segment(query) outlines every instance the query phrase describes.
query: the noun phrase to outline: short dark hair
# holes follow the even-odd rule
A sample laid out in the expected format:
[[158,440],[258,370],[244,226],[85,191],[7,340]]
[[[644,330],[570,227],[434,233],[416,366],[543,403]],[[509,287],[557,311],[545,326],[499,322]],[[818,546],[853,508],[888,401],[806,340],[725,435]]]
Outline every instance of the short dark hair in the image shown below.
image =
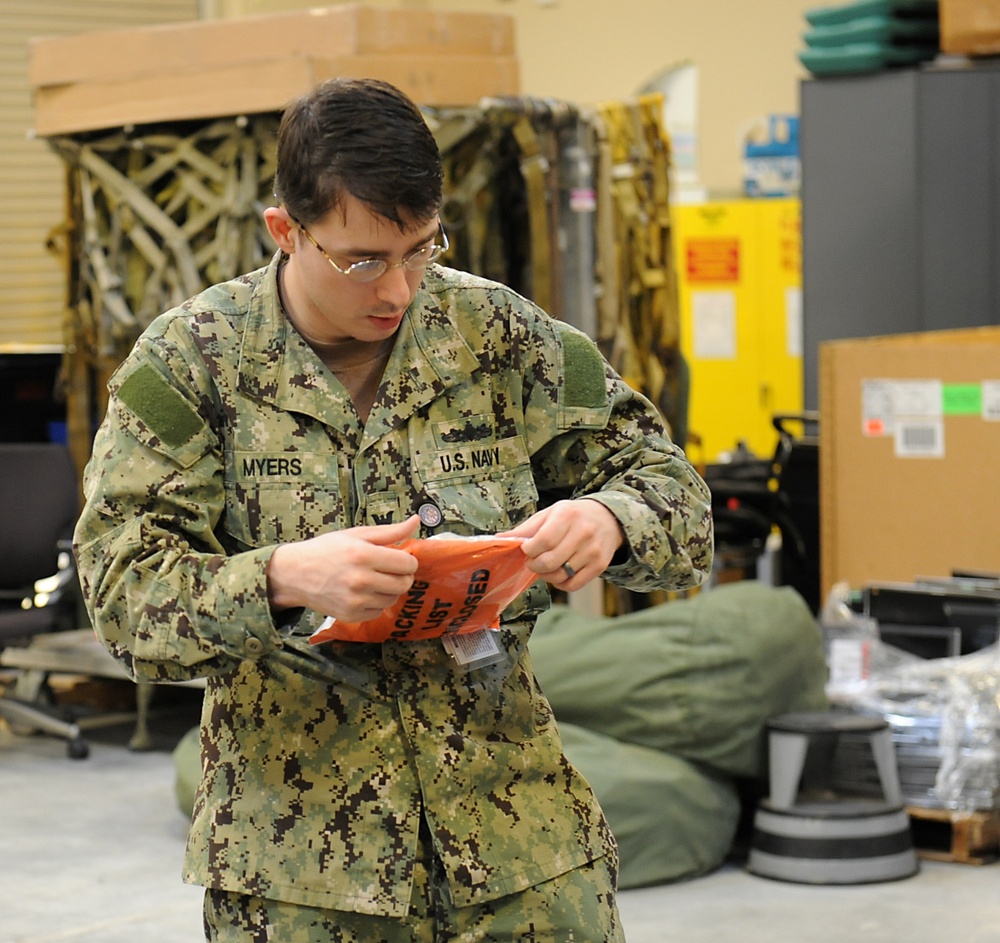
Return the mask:
[[303,226],[316,221],[341,204],[346,193],[365,203],[372,211],[402,227],[401,210],[420,223],[433,218],[441,206],[443,175],[440,153],[432,133],[417,105],[395,86],[379,80],[335,78],[322,83],[288,105],[283,114],[278,133],[275,196]]

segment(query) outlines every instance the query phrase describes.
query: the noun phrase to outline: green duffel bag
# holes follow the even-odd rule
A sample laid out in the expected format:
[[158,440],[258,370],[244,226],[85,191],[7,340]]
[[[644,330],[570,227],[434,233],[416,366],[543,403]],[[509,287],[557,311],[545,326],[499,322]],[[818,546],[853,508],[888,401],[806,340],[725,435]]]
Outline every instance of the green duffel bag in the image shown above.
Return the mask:
[[629,744],[568,724],[559,724],[567,757],[593,787],[619,845],[620,866],[619,887],[625,889],[691,878],[711,871],[723,863],[733,843],[740,816],[740,802],[731,780],[707,772],[678,757]]
[[766,776],[764,727],[769,718],[786,712],[825,710],[827,670],[819,626],[802,597],[792,589],[747,581],[718,586],[694,596],[618,617],[587,617],[560,605],[541,615],[530,645],[536,675],[560,722],[577,725],[619,740],[679,756],[727,775],[762,778]]

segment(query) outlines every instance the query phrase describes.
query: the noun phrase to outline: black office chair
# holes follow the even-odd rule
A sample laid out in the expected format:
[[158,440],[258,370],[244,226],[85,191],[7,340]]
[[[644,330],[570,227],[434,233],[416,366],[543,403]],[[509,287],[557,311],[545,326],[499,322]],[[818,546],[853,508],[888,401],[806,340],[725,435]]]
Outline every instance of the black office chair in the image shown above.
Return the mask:
[[[79,511],[77,474],[66,446],[49,443],[0,443],[0,649],[29,643],[32,638],[56,631],[77,628],[78,593],[71,549],[72,530]],[[0,716],[6,719],[14,730],[43,732],[66,738],[70,757],[85,758],[90,750],[78,726],[45,703],[48,692],[43,682],[40,690],[31,691],[30,699],[9,694],[0,697]]]

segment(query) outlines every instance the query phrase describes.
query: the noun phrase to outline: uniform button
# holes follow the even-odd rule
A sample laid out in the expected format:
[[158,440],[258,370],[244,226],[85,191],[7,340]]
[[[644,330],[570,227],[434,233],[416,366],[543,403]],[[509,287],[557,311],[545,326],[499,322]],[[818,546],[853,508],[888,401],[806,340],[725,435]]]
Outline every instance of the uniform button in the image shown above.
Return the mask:
[[424,503],[419,507],[417,512],[420,519],[423,524],[430,528],[436,527],[442,522],[443,518],[442,513],[438,507],[431,503]]
[[245,643],[245,649],[246,653],[252,656],[258,656],[262,654],[264,650],[264,644],[262,640],[256,637],[250,636]]

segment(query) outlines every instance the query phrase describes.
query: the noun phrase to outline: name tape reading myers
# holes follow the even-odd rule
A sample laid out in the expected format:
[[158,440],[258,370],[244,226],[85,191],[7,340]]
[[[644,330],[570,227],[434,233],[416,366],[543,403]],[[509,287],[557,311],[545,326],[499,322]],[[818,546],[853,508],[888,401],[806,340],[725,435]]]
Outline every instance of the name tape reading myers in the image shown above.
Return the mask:
[[446,635],[458,635],[498,627],[500,613],[538,577],[526,568],[520,538],[436,536],[430,538],[407,540],[397,546],[417,557],[418,567],[411,588],[375,619],[352,623],[327,618],[309,638],[313,644],[334,641],[375,642],[430,639]]

